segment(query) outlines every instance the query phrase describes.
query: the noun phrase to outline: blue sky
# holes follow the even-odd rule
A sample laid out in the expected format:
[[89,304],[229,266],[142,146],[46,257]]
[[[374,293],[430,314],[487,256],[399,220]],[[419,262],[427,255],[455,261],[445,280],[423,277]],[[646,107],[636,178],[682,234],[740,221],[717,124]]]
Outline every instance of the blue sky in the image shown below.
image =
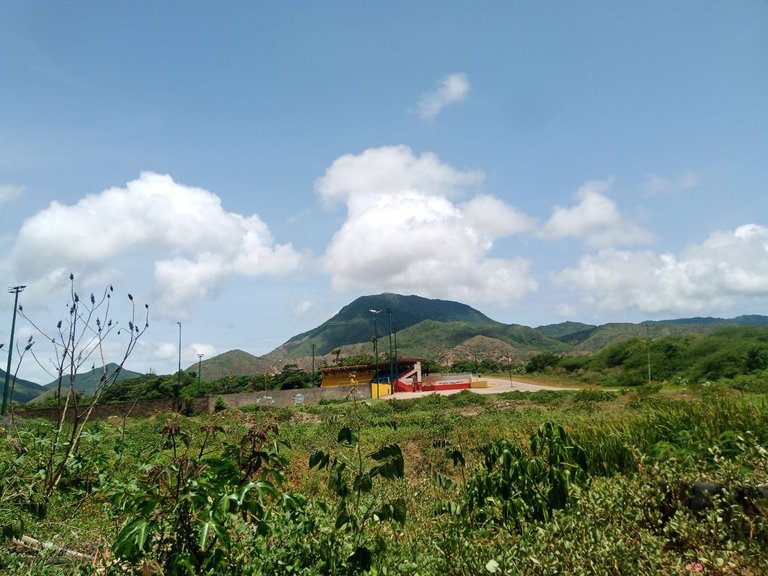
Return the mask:
[[[151,306],[151,328],[128,366],[138,371],[172,372],[177,362],[178,320],[183,324],[183,365],[235,348],[262,355],[297,333],[313,328],[357,296],[387,291],[463,301],[502,322],[535,326],[568,320],[598,323],[702,315],[768,314],[768,3],[762,1],[398,2],[29,2],[0,0],[0,276],[8,286],[27,284],[21,299],[28,314],[51,328],[66,309],[66,278],[73,271],[84,292],[109,284]],[[0,313],[11,319],[12,296],[0,301]],[[32,379],[46,379],[34,365],[21,371]],[[8,341],[9,322],[1,321],[0,341]],[[22,338],[32,329],[20,322]]]

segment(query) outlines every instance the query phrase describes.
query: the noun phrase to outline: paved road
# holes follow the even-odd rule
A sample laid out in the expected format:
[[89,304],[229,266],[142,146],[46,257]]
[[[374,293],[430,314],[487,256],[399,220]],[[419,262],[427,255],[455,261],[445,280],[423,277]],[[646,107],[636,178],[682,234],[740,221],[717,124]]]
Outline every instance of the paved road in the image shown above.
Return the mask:
[[[565,388],[543,385],[532,384],[501,378],[481,378],[489,383],[488,388],[473,388],[469,391],[481,394],[497,394],[514,390],[519,391],[532,392],[544,390],[574,390],[571,388]],[[384,399],[404,399],[420,397],[437,393],[444,395],[448,395],[461,392],[463,390],[447,390],[438,392],[431,391],[411,392],[397,392],[391,395],[381,397]]]

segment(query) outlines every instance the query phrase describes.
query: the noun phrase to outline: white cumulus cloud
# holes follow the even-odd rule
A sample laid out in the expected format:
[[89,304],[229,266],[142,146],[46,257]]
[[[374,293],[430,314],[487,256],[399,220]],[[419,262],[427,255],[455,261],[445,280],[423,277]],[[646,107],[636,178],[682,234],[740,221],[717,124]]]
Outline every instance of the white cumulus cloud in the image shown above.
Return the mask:
[[207,190],[177,183],[170,176],[147,172],[121,188],[111,188],[100,193],[86,196],[72,206],[55,202],[23,223],[6,265],[18,276],[42,288],[55,285],[71,272],[83,278],[104,280],[117,265],[119,258],[131,258],[140,265],[154,267],[153,309],[162,316],[184,319],[196,303],[213,294],[232,276],[276,275],[289,272],[298,266],[300,257],[290,244],[276,244],[267,226],[255,215],[246,216],[225,211],[218,196]]
[[24,191],[23,187],[7,184],[0,184],[0,205],[12,201],[21,196]]
[[632,308],[648,313],[667,314],[693,313],[719,306],[729,306],[741,300],[756,298],[768,299],[768,228],[755,224],[747,224],[730,231],[715,232],[701,244],[689,246],[680,257],[670,254],[657,254],[651,251],[623,251],[608,249],[582,257],[577,267],[566,269],[557,277],[561,282],[584,292],[589,302],[604,311],[617,311]]
[[189,346],[189,348],[196,357],[201,354],[205,357],[202,359],[207,359],[212,357],[216,355],[217,351],[215,347],[209,344],[199,343],[194,343]]
[[166,360],[176,358],[178,354],[178,349],[176,345],[168,342],[164,342],[156,345],[153,352],[153,358],[157,360]]
[[579,203],[570,207],[556,206],[550,218],[546,223],[542,231],[544,238],[559,239],[570,237],[579,239],[593,247],[610,247],[620,245],[628,245],[651,242],[653,235],[621,214],[614,200],[608,197],[606,193],[610,187],[610,181],[589,181],[575,193]]
[[421,96],[418,103],[418,113],[422,118],[431,119],[437,116],[446,106],[463,101],[466,97],[470,89],[470,84],[466,74],[459,73],[455,73],[446,76],[441,79],[435,90],[426,93]]
[[489,195],[481,195],[473,198],[462,207],[465,216],[473,227],[492,238],[496,238],[532,231],[536,225],[536,221],[519,210],[500,199]]
[[[326,200],[344,199],[347,207],[347,219],[331,240],[324,257],[324,268],[331,274],[333,287],[338,290],[365,289],[400,292],[459,299],[470,302],[507,302],[519,300],[536,288],[536,283],[530,275],[528,262],[521,258],[497,259],[489,256],[494,238],[522,231],[528,227],[528,220],[512,207],[490,196],[479,196],[462,205],[454,204],[451,197],[478,183],[483,176],[477,173],[459,171],[441,162],[433,155],[416,156],[406,147],[368,149],[359,155],[347,155],[337,160],[317,183],[317,188]],[[510,222],[502,222],[491,213],[494,210],[510,217]]]
[[457,196],[466,189],[480,184],[483,179],[483,173],[475,171],[461,171],[441,162],[435,154],[425,153],[419,156],[415,155],[409,147],[401,145],[367,149],[359,155],[347,154],[336,159],[321,178],[316,181],[316,187],[326,205],[331,205],[337,202],[348,202],[352,197],[371,196],[400,192],[406,190],[418,190],[421,194],[444,196]]

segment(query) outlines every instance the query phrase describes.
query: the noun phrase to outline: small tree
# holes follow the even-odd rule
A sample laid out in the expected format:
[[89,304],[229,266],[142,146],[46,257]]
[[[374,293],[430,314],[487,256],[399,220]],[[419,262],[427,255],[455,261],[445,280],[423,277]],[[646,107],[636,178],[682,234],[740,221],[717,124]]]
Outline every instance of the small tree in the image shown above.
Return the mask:
[[[112,319],[112,297],[114,290],[110,284],[98,299],[92,292],[86,301],[80,298],[75,286],[74,275],[70,275],[70,289],[67,318],[57,323],[55,332],[52,336],[28,317],[20,305],[19,312],[39,333],[46,340],[52,343],[55,353],[50,365],[45,365],[32,350],[32,355],[38,363],[55,381],[57,416],[51,439],[47,444],[43,461],[42,497],[47,501],[64,475],[68,462],[77,454],[83,430],[98,404],[118,377],[126,361],[149,326],[148,320],[149,308],[146,304],[144,321],[140,324],[136,322],[136,308],[132,294],[127,294],[130,305],[130,315],[126,326],[122,326]],[[100,380],[92,395],[84,401],[77,393],[75,388],[78,375],[83,367],[98,364],[101,368]],[[121,357],[114,368],[108,369],[105,347],[106,339],[114,333],[125,338]]]

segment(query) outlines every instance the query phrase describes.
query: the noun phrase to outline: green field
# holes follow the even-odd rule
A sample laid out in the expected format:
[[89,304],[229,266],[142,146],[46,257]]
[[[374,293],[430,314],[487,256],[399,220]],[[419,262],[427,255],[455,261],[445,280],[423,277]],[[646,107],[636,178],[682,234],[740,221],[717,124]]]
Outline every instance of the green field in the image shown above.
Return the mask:
[[[766,397],[715,384],[660,391],[658,386],[617,392],[598,390],[477,395],[470,392],[404,401],[344,402],[290,409],[225,410],[216,414],[185,417],[170,414],[147,419],[98,421],[88,425],[76,453],[64,461],[66,430],[56,443],[52,423],[28,420],[0,432],[0,572],[4,574],[378,574],[385,575],[580,574],[764,574],[768,561],[768,502],[751,488],[768,484],[768,407]],[[706,480],[719,488],[699,510],[688,485]],[[23,535],[53,544],[38,552],[31,540],[13,541]],[[64,462],[55,487],[52,477],[56,462]]]

